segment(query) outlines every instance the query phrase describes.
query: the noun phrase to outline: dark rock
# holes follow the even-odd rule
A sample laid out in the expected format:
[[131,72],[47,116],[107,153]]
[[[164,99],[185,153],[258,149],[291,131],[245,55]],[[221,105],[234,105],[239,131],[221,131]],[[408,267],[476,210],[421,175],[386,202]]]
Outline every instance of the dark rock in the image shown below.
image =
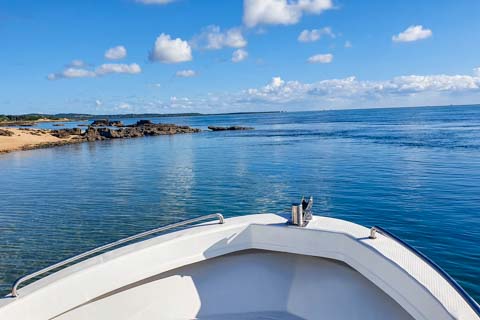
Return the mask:
[[152,125],[154,124],[150,121],[152,120],[140,120],[134,125],[137,126],[143,126],[148,125]]
[[8,130],[0,129],[0,136],[13,136],[14,134],[13,132]]
[[226,127],[212,126],[208,126],[208,130],[209,129],[213,131],[224,131],[231,130],[229,131],[242,130],[252,130],[255,128],[249,127],[234,126]]
[[60,138],[67,138],[72,135],[77,135],[77,136],[82,134],[82,130],[79,128],[73,128],[69,129],[65,129],[53,130],[50,132],[52,136],[54,136]]
[[53,126],[64,126],[64,124],[62,123],[58,123],[56,124],[51,125]]
[[97,119],[99,120],[94,120],[91,125],[92,126],[109,126],[109,120],[107,119]]
[[121,122],[123,121],[115,120],[113,121],[109,121],[109,126],[122,127],[125,125]]
[[98,120],[94,120],[91,125],[91,126],[98,127],[107,127],[109,126],[122,127],[124,126],[122,122],[118,120],[109,121],[108,119],[100,119]]
[[101,137],[98,132],[98,129],[91,126],[89,126],[84,133],[83,136],[87,141],[91,141],[102,140]]
[[154,124],[145,122],[147,125],[136,126],[138,125],[128,126],[119,129],[107,128],[96,128],[91,126],[83,133],[83,137],[88,141],[92,141],[109,139],[128,138],[132,138],[146,136],[152,136],[185,133],[192,133],[199,132],[200,129],[193,128],[186,126],[179,126],[171,124]]

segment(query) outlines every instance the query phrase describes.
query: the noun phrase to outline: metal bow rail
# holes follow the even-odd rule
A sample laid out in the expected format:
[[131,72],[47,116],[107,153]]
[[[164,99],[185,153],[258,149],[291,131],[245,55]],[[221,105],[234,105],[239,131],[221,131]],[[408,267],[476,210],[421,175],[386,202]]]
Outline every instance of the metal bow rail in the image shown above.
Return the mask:
[[211,219],[218,219],[220,224],[224,224],[224,219],[223,215],[219,213],[215,213],[194,218],[182,221],[150,230],[124,238],[101,246],[64,260],[32,273],[19,278],[13,283],[10,296],[15,297],[19,296],[17,290],[20,284],[31,279],[50,271],[66,265],[92,255],[120,245],[137,239],[183,226]]
[[468,304],[474,311],[480,317],[480,306],[476,302],[455,280],[445,271],[432,260],[418,250],[413,247],[390,232],[378,226],[373,226],[370,231],[370,239],[376,239],[376,234],[377,232],[383,235],[392,239],[408,249],[428,264],[442,276],[460,295]]

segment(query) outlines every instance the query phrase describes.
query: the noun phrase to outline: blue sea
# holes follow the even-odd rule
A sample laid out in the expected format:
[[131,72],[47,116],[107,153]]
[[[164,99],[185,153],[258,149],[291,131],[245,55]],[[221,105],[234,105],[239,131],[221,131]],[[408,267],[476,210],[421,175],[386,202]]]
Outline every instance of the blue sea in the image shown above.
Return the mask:
[[[288,212],[291,203],[299,200],[302,195],[314,195],[314,214],[345,219],[367,226],[383,226],[426,254],[448,272],[476,299],[480,302],[480,106],[356,110],[163,118],[151,119],[155,122],[183,124],[205,129],[209,125],[238,125],[256,127],[251,131],[205,132],[195,134],[151,137],[88,143],[0,155],[0,294],[7,294],[10,285],[17,277],[72,255],[125,236],[179,220],[219,211],[228,217],[255,213]],[[128,123],[137,119],[123,120]]]

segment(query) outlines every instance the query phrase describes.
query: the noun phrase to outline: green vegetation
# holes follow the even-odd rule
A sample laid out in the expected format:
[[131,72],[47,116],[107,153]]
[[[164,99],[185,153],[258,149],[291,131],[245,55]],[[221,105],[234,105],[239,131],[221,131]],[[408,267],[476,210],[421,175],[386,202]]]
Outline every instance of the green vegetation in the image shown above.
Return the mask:
[[57,117],[52,115],[34,114],[26,114],[24,115],[0,115],[0,122],[17,122],[32,121],[36,121],[40,119],[45,119],[56,120],[59,118]]

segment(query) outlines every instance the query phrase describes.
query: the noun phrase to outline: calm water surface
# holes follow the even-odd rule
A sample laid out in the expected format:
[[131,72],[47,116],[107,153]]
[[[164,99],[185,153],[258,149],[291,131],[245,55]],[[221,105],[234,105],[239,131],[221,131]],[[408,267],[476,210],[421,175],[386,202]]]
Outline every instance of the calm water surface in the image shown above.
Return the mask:
[[292,201],[298,201],[302,194],[315,196],[315,214],[345,219],[367,226],[377,224],[386,227],[429,256],[454,277],[479,302],[480,294],[480,107],[448,107],[317,112],[166,118],[154,119],[155,122],[170,122],[204,128],[210,125],[243,125],[256,127],[255,131],[235,132],[205,132],[197,134],[155,137],[81,144],[49,149],[20,152],[0,156],[0,293],[7,293],[10,283],[19,276],[69,256],[124,236],[178,220],[218,211],[228,216],[265,212],[286,212]]

